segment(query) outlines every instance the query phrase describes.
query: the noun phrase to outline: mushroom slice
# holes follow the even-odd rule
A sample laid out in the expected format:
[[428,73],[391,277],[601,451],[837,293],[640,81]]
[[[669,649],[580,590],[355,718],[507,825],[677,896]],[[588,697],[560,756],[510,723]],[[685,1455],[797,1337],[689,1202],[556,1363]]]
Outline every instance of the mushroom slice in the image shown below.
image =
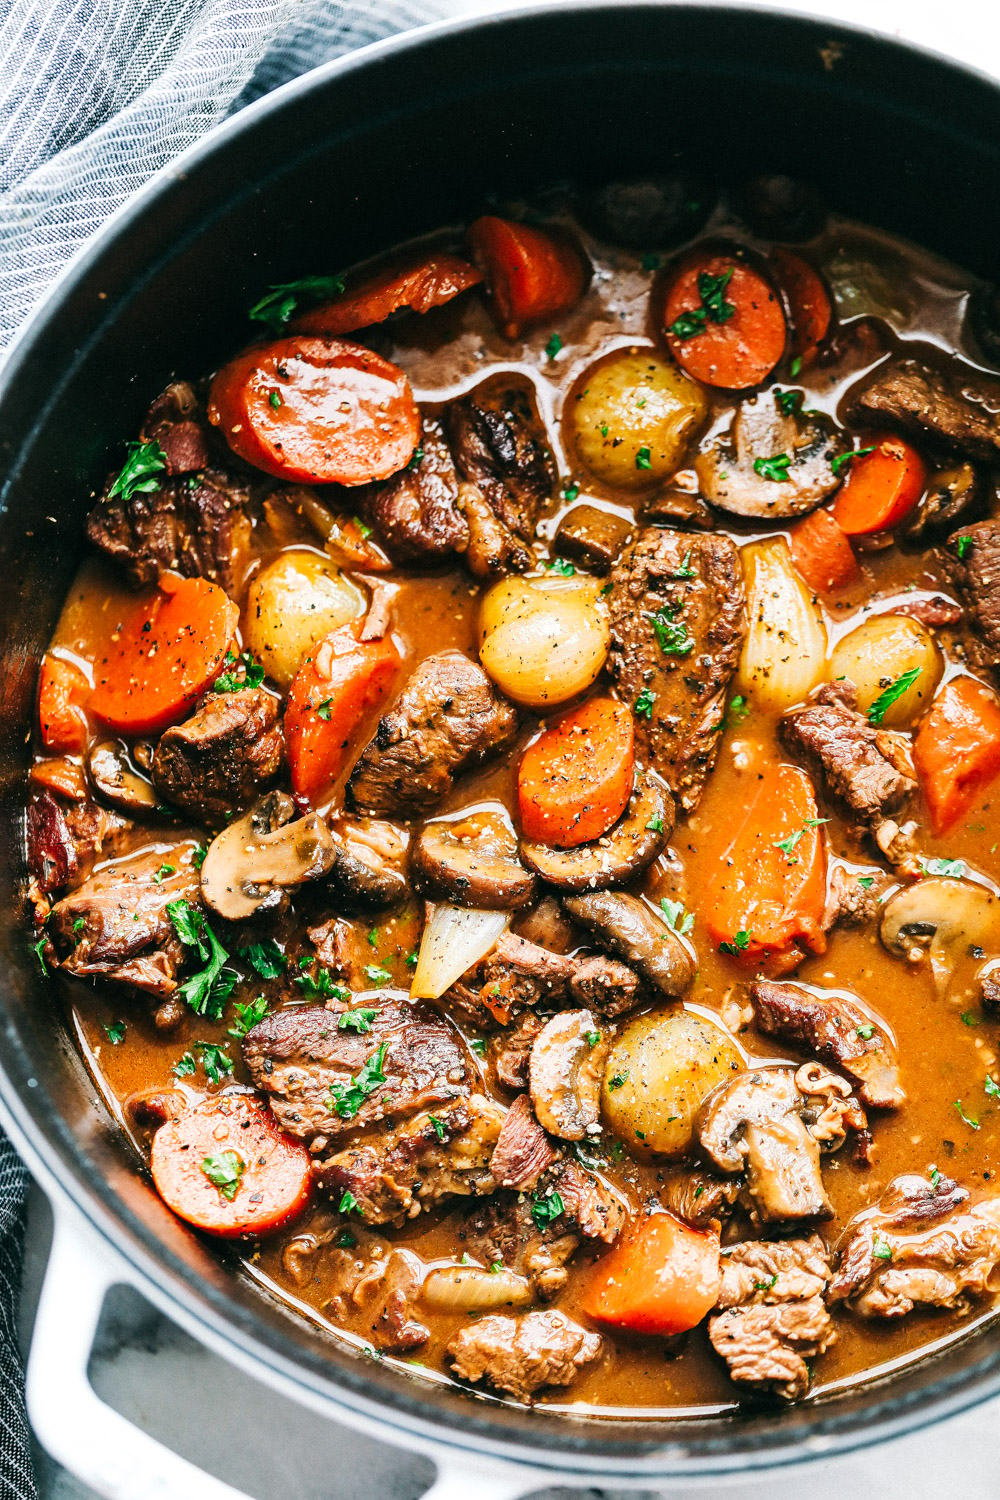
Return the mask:
[[131,765],[124,743],[118,740],[106,740],[92,746],[87,758],[87,769],[90,780],[98,794],[114,807],[133,816],[154,813],[160,811],[160,800],[154,786]]
[[617,954],[661,994],[669,999],[682,995],[693,980],[696,964],[694,953],[684,939],[665,924],[645,902],[633,895],[617,892],[596,891],[583,895],[565,898],[564,907],[570,915],[585,926],[600,945]]
[[843,1141],[847,1126],[863,1130],[866,1120],[846,1081],[815,1063],[796,1070],[784,1066],[743,1071],[718,1086],[703,1104],[696,1132],[703,1152],[718,1169],[731,1174],[745,1171],[749,1196],[761,1221],[771,1223],[832,1217],[833,1209],[825,1189],[820,1168],[820,1149],[835,1150]]
[[965,880],[948,877],[929,877],[901,890],[886,903],[880,927],[881,941],[890,952],[915,964],[927,955],[936,988],[940,994],[946,989],[957,962],[972,950],[1000,954],[1000,897],[988,888]]
[[597,891],[622,884],[648,867],[665,846],[673,829],[675,815],[673,801],[667,788],[650,774],[637,773],[633,792],[628,806],[619,821],[601,838],[574,848],[556,849],[544,844],[522,840],[520,847],[521,859],[548,884],[567,891]]
[[533,1043],[529,1061],[529,1083],[531,1099],[538,1122],[549,1133],[562,1139],[575,1141],[599,1132],[601,1087],[608,1045],[592,1013],[585,1009],[559,1013],[546,1024]]
[[328,883],[342,910],[360,913],[385,910],[401,903],[407,897],[408,887],[405,871],[407,846],[406,834],[389,821],[361,818],[355,819],[341,818],[332,827],[336,849]]
[[830,427],[817,417],[783,412],[776,393],[768,392],[741,403],[728,434],[696,458],[695,465],[703,495],[712,505],[731,514],[762,520],[777,520],[801,515],[817,507],[841,483],[830,464],[842,449]]
[[337,851],[326,823],[315,813],[293,820],[296,806],[287,794],[273,791],[220,833],[209,846],[201,871],[202,895],[207,905],[225,920],[244,921],[262,908],[276,905],[285,891],[329,873]]
[[435,820],[424,824],[417,838],[413,853],[413,872],[419,888],[433,898],[486,910],[510,910],[529,904],[537,892],[537,878],[519,862],[515,836],[505,815],[498,810],[479,810],[453,818]]

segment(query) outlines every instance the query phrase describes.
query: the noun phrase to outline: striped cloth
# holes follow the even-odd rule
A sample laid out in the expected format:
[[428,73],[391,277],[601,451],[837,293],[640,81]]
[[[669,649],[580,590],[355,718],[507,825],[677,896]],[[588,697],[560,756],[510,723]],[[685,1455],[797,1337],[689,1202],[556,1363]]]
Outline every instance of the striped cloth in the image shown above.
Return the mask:
[[[307,69],[393,32],[465,9],[464,0],[0,0],[0,352],[53,281],[106,218],[157,171],[227,115]],[[8,1141],[0,1132],[0,1500],[34,1500],[35,1492],[15,1323],[20,1276],[26,1174]]]

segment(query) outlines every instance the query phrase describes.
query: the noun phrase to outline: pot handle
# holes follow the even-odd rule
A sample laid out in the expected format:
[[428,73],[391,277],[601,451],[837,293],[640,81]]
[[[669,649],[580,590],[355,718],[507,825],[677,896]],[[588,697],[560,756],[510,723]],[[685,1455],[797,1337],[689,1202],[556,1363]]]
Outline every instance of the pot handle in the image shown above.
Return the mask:
[[53,1201],[53,1239],[35,1319],[26,1373],[26,1394],[29,1419],[37,1439],[54,1459],[106,1500],[176,1500],[177,1496],[196,1495],[202,1500],[248,1500],[244,1493],[203,1471],[138,1428],[99,1398],[89,1380],[88,1365],[105,1297],[113,1286],[128,1280],[128,1274],[77,1213]]

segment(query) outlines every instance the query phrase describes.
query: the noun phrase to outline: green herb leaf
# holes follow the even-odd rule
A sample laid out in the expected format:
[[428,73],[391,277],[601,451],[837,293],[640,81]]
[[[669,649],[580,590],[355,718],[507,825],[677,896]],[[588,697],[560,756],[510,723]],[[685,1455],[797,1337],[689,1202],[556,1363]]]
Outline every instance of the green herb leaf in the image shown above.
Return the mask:
[[201,1164],[201,1169],[208,1179],[219,1191],[222,1197],[231,1202],[235,1197],[245,1170],[245,1163],[235,1151],[228,1150],[218,1154],[205,1157]]
[[565,1210],[563,1201],[559,1193],[553,1189],[549,1189],[545,1194],[534,1192],[531,1196],[531,1216],[537,1228],[543,1230],[561,1216]]
[[794,379],[797,378],[801,372],[802,366],[802,357],[797,355],[792,360],[789,367],[790,378]]
[[733,267],[718,276],[703,272],[698,275],[697,285],[701,301],[698,307],[683,312],[670,326],[670,331],[678,340],[686,341],[701,334],[709,321],[720,323],[727,321],[736,313],[735,305],[725,300],[723,295],[733,274]]
[[[326,998],[331,997],[341,1000],[349,998],[350,992],[346,987],[334,983],[328,967],[318,967],[314,976],[304,972],[294,976],[293,982],[302,990],[304,995],[313,998]],[[301,968],[313,964],[315,960],[304,958],[300,962]]]
[[425,456],[425,450],[420,446],[415,448],[407,465],[409,469],[414,470],[418,469]]
[[691,552],[690,547],[685,554],[679,569],[669,575],[673,579],[681,580],[693,578],[697,576],[697,571],[690,566]]
[[753,464],[754,472],[764,479],[775,482],[786,482],[789,478],[789,469],[792,459],[787,453],[782,452],[767,458],[761,457],[754,459]]
[[987,1076],[984,1082],[984,1090],[987,1095],[992,1098],[1000,1098],[1000,1085],[992,1077]]
[[868,711],[867,717],[869,722],[875,724],[881,723],[889,709],[916,681],[921,675],[922,668],[912,668],[900,676],[875,699]]
[[888,1242],[878,1236],[873,1239],[872,1250],[873,1257],[883,1260],[892,1260],[892,1250]]
[[373,1021],[378,1013],[375,1008],[360,1007],[342,1013],[339,1017],[337,1023],[339,1029],[352,1031],[359,1034],[369,1033]]
[[330,1087],[331,1100],[326,1107],[343,1119],[354,1118],[370,1095],[374,1093],[387,1080],[383,1067],[389,1044],[384,1041],[372,1056],[368,1058],[357,1074],[352,1077],[350,1085],[334,1084]]
[[318,717],[325,722],[329,722],[331,718],[332,706],[332,699],[328,698],[317,704],[315,710]]
[[343,1213],[357,1212],[360,1213],[360,1207],[358,1201],[353,1193],[349,1190],[345,1190],[340,1199],[338,1205],[338,1212]]
[[168,902],[166,911],[182,944],[196,949],[204,967],[178,985],[178,994],[196,1013],[214,1020],[221,1018],[225,1005],[238,979],[236,972],[225,967],[229,955],[199,910],[185,899]]
[[749,945],[751,934],[745,930],[739,930],[732,942],[721,942],[718,947],[719,952],[735,956],[746,950]]
[[272,979],[280,977],[286,967],[287,959],[274,938],[267,938],[262,941],[250,944],[238,950],[239,955],[262,979]]
[[572,563],[562,558],[557,556],[549,562],[547,566],[549,570],[562,577],[570,577],[576,575],[576,568]]
[[645,826],[646,830],[650,831],[663,832],[664,825],[662,816],[654,816],[649,820]]
[[967,868],[965,862],[959,859],[953,859],[936,857],[920,861],[926,875],[960,878],[965,876]]
[[594,1030],[586,1032],[586,1040],[589,1047],[594,1048],[599,1042],[601,1038],[601,1032]]
[[562,498],[569,502],[573,501],[579,496],[580,490],[580,485],[573,480],[562,489]]
[[236,692],[246,688],[257,688],[264,682],[265,670],[249,651],[244,651],[237,656],[234,652],[227,653],[226,661],[237,670],[231,670],[219,676],[213,684],[213,691],[220,693]]
[[748,717],[750,710],[747,698],[742,695],[736,695],[730,700],[725,718],[735,723],[741,722]]
[[563,341],[561,337],[558,333],[553,333],[550,337],[545,347],[545,354],[550,361],[555,359],[563,347]]
[[980,1125],[978,1120],[967,1115],[964,1111],[961,1100],[954,1100],[954,1106],[959,1116],[964,1123],[974,1130],[978,1130]]
[[164,862],[154,874],[152,878],[154,883],[161,884],[166,877],[176,873],[176,866]]
[[166,457],[160,445],[155,441],[145,442],[133,441],[128,444],[126,459],[119,473],[108,491],[108,499],[120,496],[126,504],[136,493],[150,493],[161,489],[161,480],[157,477],[167,469]]
[[472,1038],[469,1043],[470,1048],[477,1056],[482,1057],[486,1056],[487,1044],[484,1038]]
[[342,1229],[336,1237],[335,1243],[338,1248],[347,1249],[352,1249],[356,1247],[358,1243],[356,1236],[349,1229]]
[[874,1026],[870,1024],[866,1024],[856,1027],[856,1033],[862,1040],[868,1040],[872,1038],[874,1034]]
[[973,544],[973,538],[967,534],[957,538],[956,545],[956,553],[959,560],[964,561]]
[[665,655],[687,656],[691,653],[695,645],[694,638],[690,635],[684,621],[676,622],[672,617],[678,610],[667,606],[653,614],[648,615],[659,646]]
[[49,940],[43,935],[38,941],[31,945],[32,950],[35,954],[43,975],[48,976],[49,972],[45,957],[45,949]]
[[392,977],[391,973],[383,967],[376,965],[367,965],[364,970],[366,978],[375,986],[382,986],[391,983]]
[[800,390],[776,390],[774,394],[777,403],[783,415],[793,415],[801,404],[804,393]]
[[931,1164],[928,1170],[929,1179],[932,1187],[936,1188],[940,1182],[942,1175],[936,1165]]
[[622,1087],[628,1079],[629,1075],[627,1070],[614,1074],[608,1081],[608,1088],[613,1091]]
[[203,1070],[211,1083],[220,1083],[224,1077],[232,1076],[234,1065],[232,1059],[219,1044],[197,1040],[192,1046],[199,1052]]
[[644,688],[637,697],[634,704],[634,712],[637,717],[643,717],[651,721],[655,700],[655,695],[650,689]]
[[693,928],[695,920],[693,914],[686,911],[682,902],[665,897],[660,899],[660,905],[669,928],[682,935],[687,935]]
[[126,1033],[126,1022],[119,1020],[104,1027],[105,1034],[111,1044],[116,1046],[121,1044],[125,1037]]
[[853,462],[856,458],[869,454],[874,451],[874,445],[849,451],[836,456],[831,460],[830,466],[834,475],[839,477],[843,470]]
[[444,1142],[447,1132],[445,1124],[441,1119],[433,1115],[428,1115],[428,1121],[432,1126],[439,1142]]
[[754,1284],[754,1290],[764,1292],[768,1292],[774,1287],[777,1282],[777,1273],[773,1273],[767,1280],[756,1281]]
[[870,889],[874,882],[874,876],[857,876],[857,883],[865,890]]
[[283,401],[280,393],[276,388],[269,393],[268,400],[271,407],[276,410],[281,408]]
[[651,455],[651,449],[647,446],[641,446],[637,451],[635,459],[635,467],[640,470],[649,470],[652,468]]
[[970,1010],[966,1010],[960,1014],[960,1019],[965,1026],[973,1027],[980,1024],[980,1017],[974,1012]]
[[228,1030],[228,1035],[238,1040],[245,1036],[250,1030],[262,1021],[269,1012],[269,1005],[265,996],[259,995],[247,1003],[235,1003],[236,1019],[233,1024]]
[[197,1070],[197,1062],[194,1056],[190,1051],[186,1051],[178,1060],[171,1070],[176,1077],[182,1077],[193,1076]]
[[263,322],[276,331],[287,325],[302,301],[313,302],[343,294],[346,286],[341,276],[308,276],[287,282],[270,285],[267,291],[250,310],[248,315],[251,320]]

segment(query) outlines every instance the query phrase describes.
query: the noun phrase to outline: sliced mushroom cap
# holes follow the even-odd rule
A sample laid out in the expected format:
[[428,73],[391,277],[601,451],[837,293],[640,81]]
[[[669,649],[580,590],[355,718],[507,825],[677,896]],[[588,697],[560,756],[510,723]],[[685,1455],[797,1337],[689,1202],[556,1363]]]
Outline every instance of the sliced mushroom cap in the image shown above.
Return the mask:
[[329,873],[337,851],[326,823],[315,813],[294,820],[295,806],[289,795],[276,791],[264,797],[242,817],[230,824],[210,844],[201,871],[202,895],[207,905],[226,920],[243,921],[264,907],[276,904],[287,890]]
[[728,434],[696,458],[695,467],[704,497],[714,506],[731,514],[762,520],[778,520],[803,514],[817,507],[841,483],[830,464],[842,449],[831,427],[818,417],[783,413],[774,394],[769,392],[741,403]]
[[665,846],[673,829],[675,813],[670,792],[655,777],[637,772],[634,790],[628,806],[619,821],[601,838],[575,848],[559,849],[523,839],[519,848],[522,860],[546,882],[562,890],[575,891],[598,891],[622,884],[649,866]]
[[929,877],[901,890],[886,903],[880,927],[881,940],[889,951],[912,962],[928,957],[935,984],[939,991],[945,990],[958,960],[976,948],[984,953],[1000,953],[1000,897],[987,888],[965,880],[948,877]]
[[134,816],[148,815],[160,811],[160,799],[153,785],[138,772],[131,763],[124,743],[118,740],[107,740],[94,745],[87,756],[87,769],[90,780],[98,794],[115,808]]
[[332,828],[335,845],[335,858],[327,882],[344,912],[368,912],[386,910],[401,903],[407,896],[408,886],[406,874],[407,838],[403,831],[390,822],[374,819],[354,819],[342,818]]
[[748,1191],[762,1222],[775,1222],[832,1216],[833,1208],[826,1193],[820,1168],[820,1147],[802,1119],[803,1100],[796,1083],[795,1071],[789,1068],[767,1068],[743,1072],[719,1085],[705,1101],[700,1114],[697,1132],[703,1152],[715,1166],[726,1173],[746,1172]]
[[516,838],[506,817],[499,811],[481,810],[456,818],[434,820],[425,824],[417,837],[413,852],[413,871],[418,888],[433,898],[487,910],[512,910],[529,904],[537,892],[537,879],[518,859]]
[[622,958],[661,994],[670,999],[682,995],[692,982],[696,967],[696,958],[690,946],[638,897],[620,892],[596,891],[585,895],[569,897],[564,900],[564,906],[571,916],[585,926],[601,946],[605,946]]
[[536,1117],[545,1130],[562,1139],[576,1141],[600,1130],[600,1095],[608,1044],[592,1013],[586,1009],[556,1014],[544,1027],[533,1043],[529,1061],[529,1086]]

